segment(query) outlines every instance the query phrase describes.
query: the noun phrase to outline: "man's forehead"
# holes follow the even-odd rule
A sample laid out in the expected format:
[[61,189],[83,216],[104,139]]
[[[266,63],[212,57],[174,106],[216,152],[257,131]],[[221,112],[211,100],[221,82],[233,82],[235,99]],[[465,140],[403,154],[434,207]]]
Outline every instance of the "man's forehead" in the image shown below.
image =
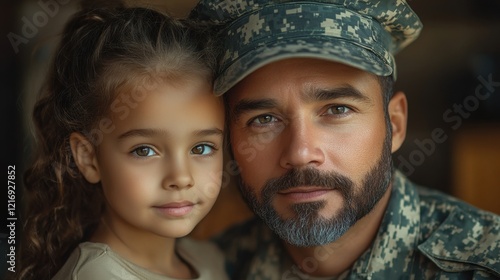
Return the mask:
[[304,93],[326,90],[334,88],[356,87],[357,84],[371,80],[378,81],[378,77],[369,72],[352,67],[341,63],[313,58],[290,58],[276,61],[257,69],[237,83],[228,93],[241,91],[247,88],[259,88],[264,91],[269,88],[286,90],[287,87],[298,87]]

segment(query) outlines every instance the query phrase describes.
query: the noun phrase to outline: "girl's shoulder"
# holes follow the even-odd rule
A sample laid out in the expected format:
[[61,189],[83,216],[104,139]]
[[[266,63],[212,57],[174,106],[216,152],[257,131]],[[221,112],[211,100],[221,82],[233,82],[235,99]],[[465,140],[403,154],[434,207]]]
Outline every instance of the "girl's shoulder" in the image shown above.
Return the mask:
[[88,242],[84,242],[79,245],[72,253],[63,266],[51,280],[76,279],[113,279],[111,273],[116,270],[113,267],[119,266],[114,254],[106,244]]
[[150,272],[124,259],[116,253],[107,245],[102,243],[84,242],[79,245],[72,253],[66,262],[52,280],[67,280],[69,279],[76,280],[117,279],[129,280],[152,279],[159,279],[157,278],[151,278]]
[[[89,242],[83,242],[72,253],[64,265],[51,280],[69,280],[67,279],[88,280],[103,279],[138,280],[143,279],[160,280],[170,279],[170,278],[153,273],[126,260],[121,257],[116,253],[106,244]],[[224,257],[220,250],[211,242],[192,239],[186,237],[177,240],[177,253],[198,272],[199,276],[196,280],[223,280],[228,279],[224,270]]]

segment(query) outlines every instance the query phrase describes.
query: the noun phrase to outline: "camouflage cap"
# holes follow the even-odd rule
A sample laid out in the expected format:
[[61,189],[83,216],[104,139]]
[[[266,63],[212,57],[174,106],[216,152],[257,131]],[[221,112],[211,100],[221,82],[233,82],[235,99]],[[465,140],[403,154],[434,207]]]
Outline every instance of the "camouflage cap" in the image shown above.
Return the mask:
[[220,72],[215,82],[215,93],[221,95],[252,72],[265,65],[278,60],[295,57],[306,57],[324,59],[342,63],[382,76],[392,75],[396,79],[396,68],[394,55],[417,38],[422,28],[419,18],[404,0],[360,0],[354,1],[334,0],[287,1],[285,0],[201,0],[190,14],[190,18],[213,21],[222,25],[222,35],[225,52],[221,59]]

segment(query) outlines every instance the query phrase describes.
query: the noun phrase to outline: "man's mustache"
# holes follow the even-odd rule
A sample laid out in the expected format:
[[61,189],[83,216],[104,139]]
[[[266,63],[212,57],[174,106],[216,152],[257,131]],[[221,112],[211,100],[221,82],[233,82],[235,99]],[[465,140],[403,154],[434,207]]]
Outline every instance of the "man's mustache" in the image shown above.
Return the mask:
[[352,192],[352,188],[354,185],[353,181],[348,177],[336,172],[328,171],[321,171],[314,168],[303,168],[299,169],[295,168],[288,171],[280,177],[270,179],[265,184],[262,191],[262,197],[264,200],[269,199],[276,193],[298,187],[321,187],[327,189],[337,189],[345,196]]

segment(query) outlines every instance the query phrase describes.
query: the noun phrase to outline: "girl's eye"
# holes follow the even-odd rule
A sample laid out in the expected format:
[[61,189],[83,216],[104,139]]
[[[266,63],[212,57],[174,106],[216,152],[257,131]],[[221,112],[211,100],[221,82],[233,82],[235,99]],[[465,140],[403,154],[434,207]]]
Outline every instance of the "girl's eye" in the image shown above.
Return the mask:
[[132,154],[139,157],[148,157],[153,156],[158,154],[151,148],[146,146],[142,146],[137,148],[132,151]]
[[207,144],[203,144],[193,147],[193,149],[191,151],[192,154],[201,155],[208,155],[213,154],[215,149],[214,147]]
[[250,120],[249,124],[263,125],[266,124],[277,121],[277,118],[271,115],[260,115]]
[[341,105],[339,106],[333,106],[329,107],[326,113],[332,115],[343,115],[349,113],[350,109],[348,107]]

